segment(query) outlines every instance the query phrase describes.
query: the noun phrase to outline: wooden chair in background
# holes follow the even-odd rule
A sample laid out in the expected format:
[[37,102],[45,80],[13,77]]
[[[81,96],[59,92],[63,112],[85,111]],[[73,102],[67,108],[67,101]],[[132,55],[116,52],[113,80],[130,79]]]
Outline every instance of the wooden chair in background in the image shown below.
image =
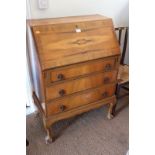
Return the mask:
[[[116,33],[118,33],[118,39],[120,46],[122,50],[121,53],[122,53],[121,56],[119,70],[117,80],[116,94],[116,96],[118,99],[123,97],[127,95],[129,95],[129,67],[126,63],[125,65],[125,58],[127,50],[128,36],[128,27],[117,27],[119,28],[115,28]],[[128,92],[122,95],[120,95],[120,90],[123,89],[127,91]],[[116,107],[115,106],[113,113],[114,115],[115,111]]]
[[26,138],[26,146],[29,146],[29,142]]

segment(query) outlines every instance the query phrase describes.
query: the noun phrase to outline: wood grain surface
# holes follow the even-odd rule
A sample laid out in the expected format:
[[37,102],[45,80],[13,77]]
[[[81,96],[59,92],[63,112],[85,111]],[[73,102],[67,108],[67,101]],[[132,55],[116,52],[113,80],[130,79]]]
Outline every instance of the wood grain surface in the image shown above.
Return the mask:
[[116,79],[117,71],[113,71],[113,72],[100,73],[91,75],[92,76],[88,76],[81,78],[64,82],[62,82],[59,84],[52,85],[48,87],[46,87],[46,99],[49,100],[60,97],[75,93],[88,89],[97,87],[103,85],[105,85],[111,83],[116,82]]
[[114,95],[115,89],[115,84],[110,85],[102,86],[93,90],[85,92],[86,93],[77,94],[77,95],[75,94],[71,96],[64,97],[63,99],[58,99],[60,100],[53,101],[47,104],[47,114],[48,116],[54,114],[58,113],[78,107],[83,105],[88,104],[92,102],[95,102],[105,98],[110,97],[113,95]]
[[[36,43],[41,63],[42,69],[47,69],[65,65],[82,62],[86,61],[114,55],[119,55],[119,48],[117,39],[116,39],[113,27],[112,21],[113,20],[105,18],[107,19],[97,21],[77,22],[62,24],[47,25],[37,26],[33,26],[32,28]],[[77,33],[77,28],[81,32]]]
[[105,58],[98,60],[96,60],[84,63],[76,64],[65,67],[58,68],[45,71],[46,77],[46,84],[49,85],[49,84],[57,81],[61,81],[66,80],[72,78],[76,78],[76,77],[90,74],[98,72],[102,72],[111,71],[115,69],[117,69],[118,59],[118,57],[111,57],[109,58]]
[[65,17],[53,18],[39,19],[35,19],[27,20],[27,24],[31,26],[31,27],[34,26],[48,25],[55,24],[63,24],[67,23],[80,22],[95,21],[100,20],[104,21],[103,20],[108,18],[106,17],[104,17],[106,16],[95,14],[97,15],[91,15],[75,16]]

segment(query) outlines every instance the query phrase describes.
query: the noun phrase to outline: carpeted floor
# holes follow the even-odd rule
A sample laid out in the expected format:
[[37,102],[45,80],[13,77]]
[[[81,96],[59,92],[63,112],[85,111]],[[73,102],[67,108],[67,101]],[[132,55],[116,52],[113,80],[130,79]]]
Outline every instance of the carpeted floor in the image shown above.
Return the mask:
[[43,127],[40,117],[36,117],[36,115],[32,114],[27,116],[27,138],[30,144],[26,149],[28,155],[125,155],[128,149],[128,145],[129,141],[128,139],[129,133],[128,129],[129,127],[129,115],[128,100],[128,96],[119,100],[118,103],[117,112],[115,118],[109,121],[106,117],[107,111],[107,107],[105,106],[99,109],[94,110],[74,118],[56,123],[53,127],[55,133],[59,135],[59,136],[54,143],[47,145],[45,143],[44,138],[46,134]]

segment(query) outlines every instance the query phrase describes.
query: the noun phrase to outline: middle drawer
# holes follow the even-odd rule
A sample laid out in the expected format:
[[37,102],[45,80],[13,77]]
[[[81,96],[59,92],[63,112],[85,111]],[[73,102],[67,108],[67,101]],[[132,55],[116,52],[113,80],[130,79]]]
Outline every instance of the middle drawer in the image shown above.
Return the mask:
[[46,100],[50,100],[74,93],[85,90],[92,88],[94,88],[105,84],[112,83],[116,81],[117,73],[117,71],[113,70],[115,71],[109,72],[99,73],[92,75],[81,78],[76,79],[69,81],[62,82],[57,84],[52,84],[54,85],[48,86],[46,88]]

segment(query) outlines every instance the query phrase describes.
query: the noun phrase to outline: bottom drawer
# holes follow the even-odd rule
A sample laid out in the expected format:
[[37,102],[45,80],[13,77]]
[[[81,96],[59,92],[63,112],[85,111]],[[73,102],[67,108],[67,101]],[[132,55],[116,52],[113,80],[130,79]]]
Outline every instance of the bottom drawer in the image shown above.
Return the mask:
[[63,112],[77,107],[97,101],[111,96],[114,95],[115,91],[116,84],[109,84],[109,85],[105,85],[92,90],[87,91],[83,93],[80,93],[75,95],[67,96],[62,99],[59,99],[48,103],[47,106],[47,114],[48,116]]

